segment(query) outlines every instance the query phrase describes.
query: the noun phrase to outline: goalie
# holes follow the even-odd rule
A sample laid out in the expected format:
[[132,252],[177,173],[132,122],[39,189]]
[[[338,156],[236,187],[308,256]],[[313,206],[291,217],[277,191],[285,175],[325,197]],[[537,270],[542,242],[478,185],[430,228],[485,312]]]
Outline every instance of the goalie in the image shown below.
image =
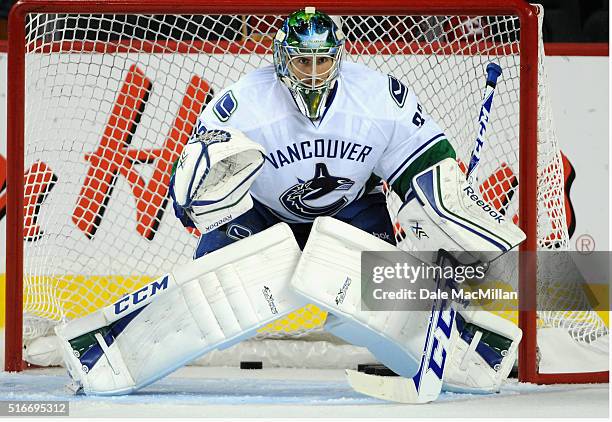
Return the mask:
[[[384,75],[359,64],[343,62],[344,34],[329,16],[310,7],[289,15],[274,39],[274,65],[255,70],[216,96],[199,117],[197,130],[177,162],[170,186],[175,213],[185,226],[198,228],[202,234],[191,263],[166,275],[99,312],[71,322],[56,331],[63,340],[64,359],[79,388],[90,394],[126,394],[145,386],[214,348],[225,348],[254,335],[259,327],[313,301],[332,312],[326,327],[336,335],[369,348],[379,360],[407,379],[415,375],[423,352],[423,332],[433,321],[429,312],[394,312],[404,326],[413,326],[413,332],[387,332],[368,312],[331,300],[341,287],[334,284],[344,267],[358,267],[360,250],[396,250],[393,228],[379,183],[382,177],[405,202],[397,217],[404,228],[418,223],[427,235],[405,240],[399,247],[410,250],[486,251],[471,258],[487,261],[513,248],[524,239],[523,232],[489,207],[467,183],[456,162],[455,152],[443,132],[406,85],[391,75]],[[432,309],[441,320],[451,315],[449,336],[441,346],[449,358],[436,379],[415,389],[416,401],[433,401],[443,385],[454,391],[495,392],[512,367],[521,330],[495,316],[465,310],[455,323],[455,309]],[[342,241],[353,246],[346,262],[327,261],[325,274],[312,265],[323,252],[316,244],[330,246]],[[484,332],[503,339],[508,348],[501,350],[486,343]],[[478,336],[464,329],[477,327]]]

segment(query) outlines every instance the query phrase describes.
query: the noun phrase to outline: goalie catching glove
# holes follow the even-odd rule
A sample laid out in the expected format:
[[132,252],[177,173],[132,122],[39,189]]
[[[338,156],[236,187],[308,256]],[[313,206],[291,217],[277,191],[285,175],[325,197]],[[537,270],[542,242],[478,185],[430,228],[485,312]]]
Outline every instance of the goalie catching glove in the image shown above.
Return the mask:
[[188,142],[176,164],[170,183],[170,190],[176,215],[186,227],[196,227],[203,235],[230,221],[252,208],[253,202],[248,190],[263,166],[265,150],[262,146],[252,141],[239,130],[229,128],[225,130],[210,130],[196,135]]

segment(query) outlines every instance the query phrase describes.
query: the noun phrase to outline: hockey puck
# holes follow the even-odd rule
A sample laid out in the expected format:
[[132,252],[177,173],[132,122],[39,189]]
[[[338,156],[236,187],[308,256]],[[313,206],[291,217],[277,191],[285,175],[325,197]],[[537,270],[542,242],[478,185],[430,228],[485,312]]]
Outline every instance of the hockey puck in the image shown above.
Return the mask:
[[363,372],[370,375],[385,376],[399,376],[395,372],[388,368],[384,365],[380,364],[362,364],[358,365],[358,372]]
[[357,367],[357,371],[360,372],[364,372],[365,368],[370,365],[368,364],[358,364]]
[[367,363],[365,364],[358,364],[357,367],[357,371],[360,372],[365,372],[366,369],[370,367],[380,365],[376,363]]
[[381,368],[381,365],[370,365],[365,367],[363,372],[366,374],[372,375],[376,375],[377,371]]
[[381,376],[385,376],[390,377],[388,376],[393,376],[397,377],[399,375],[396,373],[389,368],[382,366],[384,367],[378,367],[374,368],[374,375]]
[[241,361],[240,364],[240,369],[262,369],[264,364],[260,361]]

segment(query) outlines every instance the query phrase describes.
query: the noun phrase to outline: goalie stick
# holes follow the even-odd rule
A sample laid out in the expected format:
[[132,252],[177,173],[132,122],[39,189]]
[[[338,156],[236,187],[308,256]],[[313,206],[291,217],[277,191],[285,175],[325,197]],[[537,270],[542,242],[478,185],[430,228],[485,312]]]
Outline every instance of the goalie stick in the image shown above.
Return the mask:
[[478,133],[468,166],[467,175],[467,180],[470,185],[474,185],[476,179],[477,171],[480,161],[480,156],[485,140],[484,136],[488,126],[491,110],[493,98],[498,78],[501,74],[502,70],[500,66],[494,63],[488,63],[486,70],[487,76],[485,92],[479,115],[478,129]]
[[[373,375],[351,370],[346,371],[347,378],[352,388],[356,391],[366,395],[390,401],[411,404],[427,403],[436,399],[441,391],[443,380],[443,374],[447,351],[443,346],[444,340],[448,340],[447,347],[450,343],[452,329],[454,322],[455,312],[452,308],[445,311],[445,304],[438,301],[433,308],[420,367],[415,376],[411,378]],[[487,75],[485,92],[479,115],[478,133],[467,171],[467,181],[471,186],[475,182],[481,154],[485,140],[484,136],[488,126],[493,98],[498,78],[502,72],[501,67],[494,63],[489,63],[486,68]],[[446,312],[446,318],[450,317],[448,335],[445,330],[439,330],[445,322],[441,315]],[[440,378],[430,376],[426,383],[421,382],[428,373],[433,373]],[[434,360],[434,354],[443,357],[439,363]],[[438,288],[441,283],[438,279]],[[433,366],[439,366],[435,370]]]
[[[411,378],[395,376],[387,376],[373,375],[353,370],[346,370],[347,379],[352,388],[356,391],[366,395],[390,401],[412,404],[420,404],[434,401],[439,395],[442,389],[444,369],[447,357],[451,350],[453,342],[457,340],[452,338],[455,321],[456,311],[450,307],[447,299],[436,299],[432,308],[423,352],[417,373]],[[438,278],[437,291],[442,290],[442,278]]]

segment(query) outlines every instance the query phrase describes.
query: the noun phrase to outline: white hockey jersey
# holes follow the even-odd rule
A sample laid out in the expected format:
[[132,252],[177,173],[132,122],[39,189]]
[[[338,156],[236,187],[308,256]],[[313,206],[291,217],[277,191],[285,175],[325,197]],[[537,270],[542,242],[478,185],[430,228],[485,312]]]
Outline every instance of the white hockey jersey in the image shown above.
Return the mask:
[[273,66],[264,67],[248,74],[213,98],[199,118],[198,131],[231,127],[241,130],[251,139],[261,144],[267,151],[262,171],[251,187],[252,197],[265,205],[286,222],[312,222],[317,216],[332,215],[365,193],[365,184],[373,173],[391,183],[424,152],[445,138],[443,131],[425,112],[412,91],[394,77],[385,75],[358,64],[344,62],[323,118],[316,124],[300,113],[288,89],[277,79]]

